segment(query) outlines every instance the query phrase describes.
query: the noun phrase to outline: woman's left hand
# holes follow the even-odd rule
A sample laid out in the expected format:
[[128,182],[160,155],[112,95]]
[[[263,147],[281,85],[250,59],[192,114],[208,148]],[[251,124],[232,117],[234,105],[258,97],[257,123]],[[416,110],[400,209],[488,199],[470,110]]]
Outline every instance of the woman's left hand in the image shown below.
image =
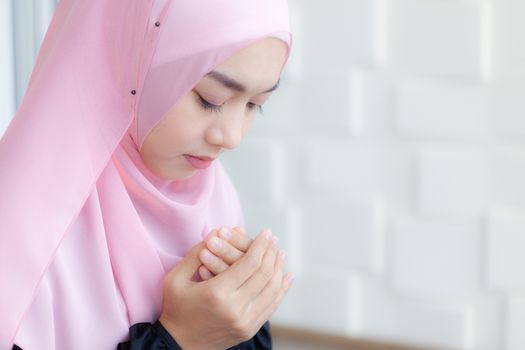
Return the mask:
[[246,233],[244,229],[240,227],[236,227],[232,229],[223,228],[212,230],[205,240],[206,246],[200,253],[199,257],[202,263],[199,269],[199,274],[202,280],[207,280],[225,271],[228,267],[241,258],[251,245],[253,241]]

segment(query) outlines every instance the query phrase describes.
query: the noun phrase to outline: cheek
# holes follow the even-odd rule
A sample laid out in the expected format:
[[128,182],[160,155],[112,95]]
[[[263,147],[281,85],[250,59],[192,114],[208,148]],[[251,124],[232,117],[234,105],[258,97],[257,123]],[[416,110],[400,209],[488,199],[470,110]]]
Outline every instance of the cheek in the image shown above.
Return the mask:
[[195,108],[181,108],[185,106],[181,106],[177,110],[173,110],[156,128],[151,135],[154,142],[152,142],[159,151],[163,149],[168,152],[172,152],[182,147],[198,142],[202,136],[205,125],[202,125],[205,119],[196,114]]
[[181,123],[172,123],[165,128],[162,133],[156,135],[155,145],[156,151],[159,155],[161,154],[167,157],[173,156],[188,151],[188,149],[199,141],[201,132],[195,124],[188,121]]
[[252,127],[254,122],[255,122],[256,117],[255,116],[251,116],[249,117],[248,117],[243,126],[243,136],[244,136],[249,132]]
[[142,150],[143,156],[153,158],[169,158],[189,151],[192,147],[200,145],[209,122],[209,116],[203,111],[190,93],[181,98],[177,103],[153,129],[146,138]]

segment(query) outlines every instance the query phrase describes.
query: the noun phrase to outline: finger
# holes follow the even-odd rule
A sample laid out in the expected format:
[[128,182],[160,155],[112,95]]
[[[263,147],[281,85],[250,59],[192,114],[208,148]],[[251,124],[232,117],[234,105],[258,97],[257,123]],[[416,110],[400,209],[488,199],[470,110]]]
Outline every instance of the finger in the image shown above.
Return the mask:
[[229,266],[229,264],[225,263],[222,259],[216,256],[206,248],[200,252],[199,257],[203,265],[213,274],[217,275],[225,271]]
[[204,242],[200,242],[191,248],[189,252],[186,255],[168,274],[169,275],[173,274],[175,276],[173,278],[178,281],[191,281],[193,277],[196,273],[201,263],[199,256],[200,251],[205,248]]
[[263,230],[257,236],[253,243],[245,254],[228,269],[218,276],[217,277],[217,283],[222,283],[229,288],[236,289],[246,282],[253,274],[257,272],[261,264],[263,258],[267,250],[270,248],[273,236],[270,230]]
[[220,238],[216,237],[211,237],[206,243],[209,250],[216,256],[221,259],[226,263],[230,265],[241,258],[245,254],[234,247],[226,241]]
[[219,230],[217,229],[212,229],[211,231],[204,236],[204,240],[208,240],[211,236],[216,236]]
[[232,229],[235,230],[241,233],[242,234],[246,235],[246,231],[244,227],[240,226],[237,226]]
[[[239,289],[242,301],[249,303],[260,294],[274,277],[275,273],[279,272],[279,268],[276,268],[276,264],[280,264],[277,257],[278,253],[278,249],[274,242],[266,252],[259,270],[248,279]],[[281,272],[282,274],[282,267]]]
[[254,240],[247,236],[245,231],[241,228],[237,227],[231,230],[223,227],[218,231],[218,236],[229,242],[232,246],[241,251],[246,252],[249,248],[253,241]]
[[274,300],[263,309],[261,310],[260,314],[256,320],[256,324],[262,326],[266,321],[270,319],[282,302],[284,298],[287,294],[293,283],[295,277],[292,273],[288,273],[282,278],[282,282],[281,287],[277,296]]
[[283,250],[278,252],[275,261],[274,272],[272,278],[268,282],[262,289],[258,295],[252,297],[252,308],[256,314],[262,313],[276,298],[282,288],[286,254]]
[[202,265],[199,268],[199,275],[203,281],[206,281],[214,277],[214,275],[206,266]]

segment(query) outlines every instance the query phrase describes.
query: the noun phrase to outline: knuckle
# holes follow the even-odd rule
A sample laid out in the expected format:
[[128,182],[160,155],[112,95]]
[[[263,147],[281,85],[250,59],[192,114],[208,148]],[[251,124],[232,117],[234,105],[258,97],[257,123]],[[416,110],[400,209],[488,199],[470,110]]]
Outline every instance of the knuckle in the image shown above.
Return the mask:
[[273,276],[274,270],[273,272],[273,267],[268,265],[269,264],[266,264],[262,266],[260,270],[262,277],[267,280],[271,280]]
[[269,302],[271,302],[275,301],[278,297],[281,291],[278,285],[275,284],[272,279],[266,286],[264,290],[264,295],[265,299]]
[[236,249],[228,245],[227,245],[224,250],[224,256],[225,260],[231,260],[229,261],[235,260],[238,254],[237,255]]
[[244,253],[236,248],[232,247],[231,248],[231,256],[235,259],[237,260],[238,259],[244,255]]
[[223,295],[223,293],[221,293],[219,289],[213,289],[209,288],[205,293],[205,297],[206,301],[212,308],[216,308],[221,309],[225,304],[225,299]]
[[222,260],[220,258],[214,257],[214,258],[209,260],[203,264],[207,267],[210,267],[214,269],[216,269],[221,264]]
[[164,280],[164,288],[165,292],[170,294],[173,295],[179,295],[179,284],[174,275],[167,275]]
[[256,255],[252,254],[249,254],[245,255],[245,263],[248,269],[255,270],[259,268],[260,264],[260,260]]
[[250,237],[243,235],[238,237],[238,244],[242,246],[248,247],[253,243],[253,239],[250,238]]
[[218,274],[222,273],[225,269],[224,267],[223,269],[223,264],[221,263],[216,263],[209,267],[209,268],[213,273],[217,275]]
[[230,324],[232,329],[235,330],[239,327],[239,316],[240,316],[237,311],[237,310],[230,308],[224,310],[224,318],[227,323]]
[[232,246],[236,248],[236,249],[242,246],[239,239],[234,235],[231,240],[231,242],[230,240]]
[[275,300],[274,299],[275,309],[277,309],[278,307],[284,299],[287,294],[287,292],[283,290],[280,290]]
[[280,304],[280,301],[277,300],[273,302],[272,303],[269,308],[269,311],[270,315],[273,315],[278,308]]
[[284,295],[285,294],[280,291],[278,291],[275,298],[274,299],[270,304],[269,308],[268,309],[272,314],[277,310],[283,299]]
[[278,297],[281,291],[281,286],[279,282],[273,282],[271,286],[270,285],[270,290],[271,296],[275,299]]

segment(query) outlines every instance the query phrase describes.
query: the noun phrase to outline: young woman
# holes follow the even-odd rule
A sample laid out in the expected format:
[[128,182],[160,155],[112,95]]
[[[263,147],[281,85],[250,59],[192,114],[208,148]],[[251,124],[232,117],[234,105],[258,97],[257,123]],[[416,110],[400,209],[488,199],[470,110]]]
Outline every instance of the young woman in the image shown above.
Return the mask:
[[243,230],[243,218],[237,194],[217,158],[223,152],[237,147],[256,118],[257,112],[276,88],[291,47],[286,0],[111,0],[61,0],[45,37],[24,100],[0,142],[0,330],[0,349],[225,349],[235,346],[239,349],[272,348],[267,322],[289,289],[293,276],[284,272],[284,255],[270,230],[262,230],[253,241]]

